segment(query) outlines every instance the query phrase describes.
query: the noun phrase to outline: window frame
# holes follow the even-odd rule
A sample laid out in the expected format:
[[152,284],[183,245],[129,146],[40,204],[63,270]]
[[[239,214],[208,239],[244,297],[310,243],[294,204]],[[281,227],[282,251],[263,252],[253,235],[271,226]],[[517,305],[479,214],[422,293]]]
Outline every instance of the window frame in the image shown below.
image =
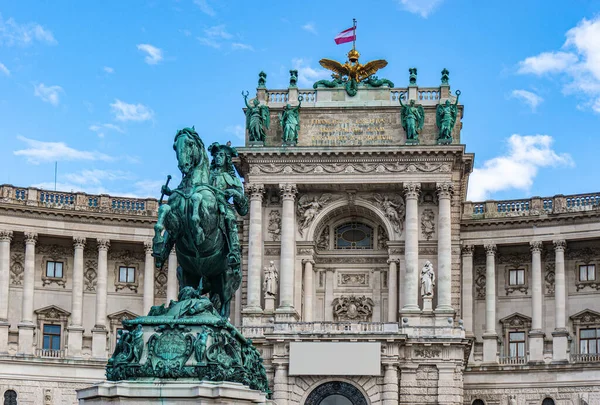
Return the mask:
[[[67,276],[69,269],[69,263],[68,259],[61,257],[57,254],[58,255],[50,255],[42,257],[41,266],[41,273],[42,285],[45,287],[54,284],[66,289]],[[61,263],[62,267],[62,273],[60,277],[56,277],[56,270],[53,276],[48,276],[48,267],[50,263]]]
[[[45,350],[58,351],[62,350],[63,346],[63,340],[62,342],[63,334],[63,327],[61,324],[51,321],[49,322],[44,322],[41,327],[42,339],[42,349]],[[46,332],[46,327],[54,327],[58,327],[58,334],[54,333]],[[50,341],[49,347],[45,347],[46,340],[46,336],[50,336],[49,343]],[[53,348],[52,343],[56,340],[58,340],[58,349]]]
[[[138,293],[139,280],[141,276],[140,273],[140,266],[136,263],[126,261],[124,262],[116,262],[114,269],[114,279],[115,291],[118,292],[122,290],[128,290],[134,293]],[[132,282],[126,282],[121,281],[120,274],[120,269],[122,268],[134,269],[133,270],[134,277]]]
[[[527,360],[527,332],[523,330],[518,330],[516,331],[508,331],[507,348],[507,356],[511,358],[522,359]],[[516,334],[522,334],[523,336],[522,340],[518,340],[512,341],[510,336]],[[512,345],[516,343],[516,355],[512,356]],[[519,347],[522,347],[523,350],[522,355],[519,354]]]
[[[579,292],[584,289],[589,287],[590,289],[600,290],[600,281],[598,278],[598,272],[599,262],[595,260],[590,260],[586,261],[577,261],[574,268],[575,278],[575,282],[576,292]],[[589,268],[592,267],[594,274],[594,279],[581,280],[581,268],[585,266],[587,270],[586,273],[589,273]]]
[[[47,260],[46,263],[46,277],[50,278],[61,279],[63,278],[64,272],[64,262],[60,261],[51,260]],[[56,265],[60,263],[60,276],[56,276]],[[49,275],[48,272],[50,263],[51,264],[53,264],[53,275]]]
[[[333,238],[333,249],[337,251],[354,251],[375,250],[375,243],[374,239],[376,235],[374,227],[367,223],[363,221],[353,220],[345,221],[338,224],[334,227]],[[360,231],[366,234],[366,237],[357,242],[347,241],[340,235],[352,229],[352,226],[368,228],[369,233],[365,232],[361,229]],[[364,247],[356,246],[356,243],[361,242],[368,238],[369,240],[369,247]],[[340,238],[351,244],[347,247],[338,247],[338,241]],[[351,228],[340,233],[340,228],[347,227],[345,226],[350,226]]]
[[[523,268],[513,268],[508,270],[509,272],[509,286],[516,287],[524,286],[525,284],[525,269]],[[512,282],[513,276],[512,278],[514,272],[515,276],[515,283]],[[522,277],[521,282],[519,282],[519,275],[523,276]]]
[[[597,280],[596,267],[595,263],[588,263],[586,264],[579,264],[578,267],[579,278],[579,282],[594,282]],[[581,271],[584,266],[586,269],[585,273],[586,277],[583,281],[580,275],[582,275]],[[594,270],[593,271],[593,278],[589,278],[590,269]]]
[[[507,296],[515,293],[523,295],[528,295],[529,289],[530,267],[528,264],[523,263],[519,264],[513,263],[508,265],[504,266],[505,284],[505,290]],[[511,274],[516,271],[522,271],[522,284],[511,284]],[[519,281],[518,272],[517,274],[517,282]]]
[[[137,269],[133,266],[119,266],[119,280],[117,280],[121,283],[126,283],[131,284],[136,282],[136,271]],[[125,270],[125,279],[123,280],[122,278],[123,270]],[[131,282],[129,279],[129,275],[132,274],[133,276]]]

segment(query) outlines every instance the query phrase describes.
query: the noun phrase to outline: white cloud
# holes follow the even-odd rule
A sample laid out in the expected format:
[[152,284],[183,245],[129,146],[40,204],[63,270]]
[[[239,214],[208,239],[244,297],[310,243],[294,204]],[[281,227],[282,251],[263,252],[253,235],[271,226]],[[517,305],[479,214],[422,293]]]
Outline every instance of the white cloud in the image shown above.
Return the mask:
[[545,100],[542,97],[532,92],[526,90],[518,89],[512,91],[511,96],[525,102],[527,104],[531,107],[532,111],[535,111],[537,106]]
[[154,113],[151,109],[146,106],[142,104],[129,104],[122,101],[116,98],[114,103],[110,104],[111,109],[115,115],[115,118],[119,121],[144,121],[152,119]]
[[311,87],[317,81],[323,79],[327,79],[331,77],[331,72],[327,70],[320,68],[313,68],[309,65],[309,61],[307,61],[301,58],[296,58],[292,60],[293,67],[298,70],[298,81],[300,86],[307,86]]
[[163,60],[162,50],[152,45],[148,44],[138,44],[137,49],[148,54],[144,59],[146,63],[151,65],[156,64],[162,60]]
[[423,18],[427,18],[444,0],[398,0],[401,7],[408,12],[421,15]]
[[107,123],[103,124],[96,124],[90,125],[89,130],[97,133],[98,137],[102,138],[105,136],[104,129],[107,129],[115,131],[121,133],[126,133],[123,129],[116,125],[110,123]]
[[108,155],[95,151],[88,151],[78,150],[70,147],[63,142],[49,142],[34,140],[20,135],[16,138],[26,143],[27,148],[12,152],[17,156],[26,156],[28,163],[37,164],[44,162],[81,160],[94,161],[110,161],[114,158]]
[[233,135],[237,138],[241,140],[245,140],[245,128],[241,125],[234,125],[232,126],[228,126],[225,128],[225,132],[226,132]]
[[104,72],[109,73],[107,74],[111,74],[114,73],[114,69],[111,67],[106,66],[104,67],[103,68]]
[[518,73],[524,74],[529,73],[539,75],[547,73],[552,73],[561,72],[578,61],[577,56],[571,53],[563,52],[544,52],[536,56],[529,57],[519,63]]
[[60,103],[60,93],[64,93],[62,87],[56,85],[52,86],[47,86],[42,83],[38,84],[39,85],[34,85],[34,95],[38,97],[44,101],[56,106]]
[[472,201],[480,201],[490,198],[494,192],[513,189],[528,191],[537,175],[540,168],[552,166],[572,166],[573,162],[569,154],[558,154],[552,148],[553,138],[548,135],[525,135],[513,134],[508,140],[508,149],[507,153],[484,162],[483,167],[474,169],[470,177],[468,193],[468,199]]
[[103,127],[116,131],[120,133],[125,133],[125,131],[123,129],[116,125],[109,123],[105,123],[104,125],[103,123]]
[[235,42],[231,44],[231,48],[234,50],[243,50],[254,51],[254,49],[251,45],[242,43],[237,43]]
[[160,194],[161,186],[165,184],[165,180],[142,180],[134,183],[133,188],[135,195],[139,198],[158,198]]
[[80,185],[100,185],[104,181],[131,180],[135,177],[130,173],[119,170],[106,170],[93,169],[89,170],[83,170],[77,173],[69,173],[64,176],[67,181]]
[[309,22],[301,27],[303,29],[313,34],[317,35],[317,32],[315,24],[313,22]]
[[4,73],[6,76],[10,76],[10,70],[2,63],[0,63],[0,72]]
[[234,36],[225,30],[225,25],[218,25],[216,26],[210,27],[204,30],[205,34],[210,37],[215,37],[225,39],[230,39]]
[[199,7],[202,12],[212,17],[216,15],[216,13],[214,9],[209,5],[207,0],[194,0],[194,4],[195,4]]
[[221,44],[211,39],[203,37],[197,37],[197,40],[203,45],[208,46],[213,48],[218,49],[221,47]]
[[35,41],[52,45],[58,44],[51,31],[38,24],[33,22],[22,24],[17,23],[12,17],[5,21],[0,14],[0,45],[12,46],[17,45],[24,46],[32,44]]

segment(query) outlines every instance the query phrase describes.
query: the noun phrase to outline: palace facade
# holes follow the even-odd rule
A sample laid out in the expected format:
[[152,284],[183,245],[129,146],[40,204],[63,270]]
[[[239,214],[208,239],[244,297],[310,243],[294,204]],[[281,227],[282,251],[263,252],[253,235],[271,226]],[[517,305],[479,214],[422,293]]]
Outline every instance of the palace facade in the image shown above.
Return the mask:
[[[231,320],[260,348],[271,383],[272,401],[278,405],[392,405],[400,404],[557,405],[600,404],[600,193],[567,196],[533,197],[526,200],[466,202],[468,180],[475,158],[460,141],[463,107],[460,103],[450,145],[437,143],[436,107],[446,101],[456,102],[446,78],[439,87],[418,87],[415,76],[407,88],[360,86],[353,97],[342,87],[301,90],[294,86],[276,91],[260,85],[255,97],[270,109],[271,125],[264,142],[245,142],[235,163],[250,200],[250,215],[238,221],[243,250],[244,280],[232,306]],[[0,392],[5,404],[77,404],[75,390],[104,379],[104,369],[122,321],[147,313],[151,306],[177,299],[176,275],[177,259],[173,252],[163,269],[155,269],[150,244],[159,201],[50,191],[2,184],[0,188]],[[423,107],[424,120],[418,144],[407,145],[401,114],[401,97]],[[302,95],[298,144],[283,146],[278,115],[288,102],[295,107]],[[433,295],[422,294],[422,270],[428,260],[434,267]]]

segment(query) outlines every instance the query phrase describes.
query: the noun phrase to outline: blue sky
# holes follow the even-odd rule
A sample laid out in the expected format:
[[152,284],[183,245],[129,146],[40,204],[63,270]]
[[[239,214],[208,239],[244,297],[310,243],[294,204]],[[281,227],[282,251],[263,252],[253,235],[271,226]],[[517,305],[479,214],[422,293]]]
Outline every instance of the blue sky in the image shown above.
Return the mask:
[[571,2],[542,0],[487,2],[452,0],[388,0],[357,8],[347,1],[251,2],[216,0],[179,0],[80,2],[45,2],[23,0],[0,3],[0,183],[54,187],[54,161],[58,161],[58,188],[99,193],[158,197],[160,184],[177,170],[171,144],[176,129],[194,124],[207,144],[215,141],[241,144],[244,124],[242,90],[254,91],[259,70],[268,73],[267,87],[286,88],[290,69],[299,68],[301,87],[310,87],[315,80],[330,76],[317,65],[320,57],[343,60],[350,44],[336,46],[332,38],[350,25],[353,17],[358,19],[357,46],[364,61],[384,57],[390,64],[378,74],[403,87],[408,83],[408,67],[418,67],[418,83],[423,86],[438,86],[441,68],[448,67],[453,90],[460,89],[465,107],[462,140],[476,156],[469,197],[504,199],[599,191],[597,155],[600,148],[600,1],[575,0]]

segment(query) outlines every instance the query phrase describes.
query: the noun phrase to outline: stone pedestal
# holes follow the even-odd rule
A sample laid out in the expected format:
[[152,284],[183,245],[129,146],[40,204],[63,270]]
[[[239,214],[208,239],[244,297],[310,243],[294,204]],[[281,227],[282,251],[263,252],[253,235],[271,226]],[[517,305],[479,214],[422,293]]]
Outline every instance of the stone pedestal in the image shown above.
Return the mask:
[[118,382],[103,382],[78,391],[77,396],[80,405],[177,405],[181,404],[210,405],[214,404],[225,405],[266,404],[266,395],[259,391],[253,390],[239,383],[223,382],[201,382],[169,381],[165,382],[151,381],[122,381]]
[[265,310],[264,308],[265,313],[273,313],[275,309],[275,296],[271,295],[265,295],[264,299],[265,301]]
[[498,336],[494,333],[489,334],[484,332],[483,339],[483,363],[498,363],[498,358],[497,354],[498,350]]
[[98,327],[93,329],[92,330],[92,357],[98,359],[102,359],[106,360],[107,356],[107,338],[108,332],[106,328],[102,327]]
[[431,313],[433,312],[432,303],[432,297],[430,296],[424,296],[423,299],[423,313]]
[[540,330],[533,330],[529,332],[529,363],[544,363],[544,355],[543,351],[544,347],[544,332]]
[[23,322],[18,324],[18,355],[27,356],[31,356],[35,353],[33,352],[34,346],[34,338],[35,324],[27,322]]
[[67,345],[68,349],[67,353],[69,358],[78,358],[82,357],[82,343],[84,328],[82,327],[72,325],[67,328],[68,332],[68,341]]

